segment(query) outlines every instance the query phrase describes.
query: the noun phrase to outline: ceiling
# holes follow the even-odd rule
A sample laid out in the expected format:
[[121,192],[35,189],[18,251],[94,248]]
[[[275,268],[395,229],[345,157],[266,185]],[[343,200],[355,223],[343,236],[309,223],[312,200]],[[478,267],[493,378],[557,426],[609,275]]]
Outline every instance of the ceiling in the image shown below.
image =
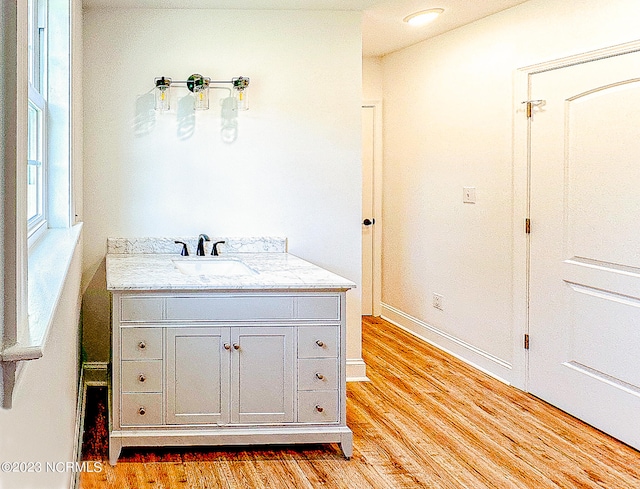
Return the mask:
[[[364,9],[362,30],[363,48],[363,56],[380,56],[403,48],[429,38],[433,37],[522,3],[527,0],[382,0]],[[431,8],[443,8],[444,12],[432,23],[421,27],[413,27],[405,23],[402,19],[412,13]]]
[[[83,7],[88,8],[195,8],[269,10],[340,10],[363,11],[362,35],[364,56],[381,56],[443,33],[519,4],[523,3],[527,0],[83,0]],[[444,8],[444,13],[432,24],[420,27],[412,27],[401,20],[409,14],[430,8]]]

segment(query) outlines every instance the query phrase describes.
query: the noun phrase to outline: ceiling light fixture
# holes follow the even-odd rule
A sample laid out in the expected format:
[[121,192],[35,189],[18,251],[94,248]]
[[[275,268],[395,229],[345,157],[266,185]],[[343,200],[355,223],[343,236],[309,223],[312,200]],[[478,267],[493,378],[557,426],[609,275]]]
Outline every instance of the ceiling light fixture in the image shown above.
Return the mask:
[[435,8],[417,12],[407,16],[402,20],[412,26],[420,26],[425,25],[431,22],[437,18],[440,14],[444,12],[444,9],[440,8]]

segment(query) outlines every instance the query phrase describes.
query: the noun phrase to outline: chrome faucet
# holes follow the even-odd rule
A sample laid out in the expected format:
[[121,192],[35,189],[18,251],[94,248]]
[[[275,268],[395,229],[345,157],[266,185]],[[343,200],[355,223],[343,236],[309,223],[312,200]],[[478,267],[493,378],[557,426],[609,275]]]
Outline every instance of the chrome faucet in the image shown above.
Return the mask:
[[206,241],[210,241],[210,238],[205,234],[200,234],[198,240],[197,250],[196,255],[199,256],[205,256],[204,242]]

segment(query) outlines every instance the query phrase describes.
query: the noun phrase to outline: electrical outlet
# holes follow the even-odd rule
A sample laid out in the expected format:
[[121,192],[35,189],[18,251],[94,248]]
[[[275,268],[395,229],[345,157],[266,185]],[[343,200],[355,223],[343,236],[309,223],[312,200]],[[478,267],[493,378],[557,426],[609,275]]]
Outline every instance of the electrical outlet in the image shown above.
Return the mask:
[[476,188],[474,187],[463,187],[463,203],[471,203],[475,204],[476,202]]
[[444,310],[444,298],[441,294],[433,293],[433,307],[440,310]]

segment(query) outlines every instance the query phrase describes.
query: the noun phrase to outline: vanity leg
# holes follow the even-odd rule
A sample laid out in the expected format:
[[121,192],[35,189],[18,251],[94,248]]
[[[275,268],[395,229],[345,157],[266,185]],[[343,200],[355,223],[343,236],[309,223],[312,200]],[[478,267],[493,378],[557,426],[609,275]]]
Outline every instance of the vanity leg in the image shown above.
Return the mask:
[[351,432],[347,434],[342,434],[341,437],[340,447],[346,459],[351,459],[353,452],[353,436]]
[[122,446],[122,443],[120,439],[109,437],[109,463],[111,466],[115,466],[119,458]]

